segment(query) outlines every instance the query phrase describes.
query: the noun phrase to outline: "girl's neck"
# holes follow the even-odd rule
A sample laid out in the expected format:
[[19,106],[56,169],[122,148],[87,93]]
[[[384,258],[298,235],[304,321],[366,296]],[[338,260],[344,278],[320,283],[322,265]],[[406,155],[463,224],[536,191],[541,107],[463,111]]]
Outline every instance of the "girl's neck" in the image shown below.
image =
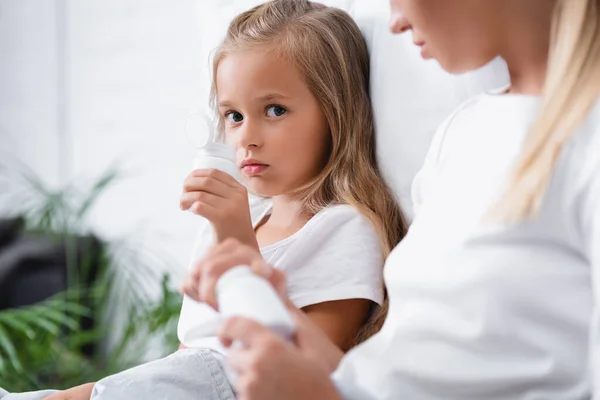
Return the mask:
[[273,206],[271,215],[268,222],[273,226],[276,226],[281,228],[294,226],[300,223],[302,225],[310,219],[303,210],[302,202],[287,195],[282,195],[273,197]]
[[508,65],[511,81],[511,86],[509,93],[533,95],[538,95],[542,94],[547,71],[550,42],[553,7],[552,2],[534,2],[537,6],[529,11],[522,10],[523,17],[518,19],[513,15],[508,18],[512,18],[505,35],[505,39],[501,55]]
[[302,202],[287,196],[277,196],[272,198],[273,202],[273,206],[270,216],[261,224],[256,228],[256,238],[260,248],[262,248],[280,241],[298,232],[308,221],[311,218],[303,211]]

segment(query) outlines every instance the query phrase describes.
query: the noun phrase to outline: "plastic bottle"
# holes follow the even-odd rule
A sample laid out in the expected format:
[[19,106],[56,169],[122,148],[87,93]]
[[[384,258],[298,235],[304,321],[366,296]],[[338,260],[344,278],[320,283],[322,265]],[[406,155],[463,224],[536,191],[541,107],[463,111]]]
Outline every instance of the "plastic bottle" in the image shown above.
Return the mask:
[[199,148],[193,162],[193,169],[216,169],[227,173],[239,181],[239,172],[235,162],[235,150],[231,147],[225,144],[219,143],[208,143]]
[[219,311],[223,317],[227,318],[235,316],[242,316],[253,320],[269,328],[287,340],[291,340],[295,331],[295,326],[291,317],[275,290],[267,280],[252,272],[248,266],[237,266],[224,273],[217,282],[216,287],[217,300]]
[[[207,114],[203,117],[207,133],[205,141],[198,141],[194,139],[193,132],[187,131],[187,135],[191,142],[195,144],[197,148],[197,152],[193,162],[193,169],[216,169],[227,173],[239,181],[239,171],[235,163],[235,150],[231,147],[219,141],[216,133],[215,124],[210,116]],[[197,128],[193,131],[199,134],[204,129]]]

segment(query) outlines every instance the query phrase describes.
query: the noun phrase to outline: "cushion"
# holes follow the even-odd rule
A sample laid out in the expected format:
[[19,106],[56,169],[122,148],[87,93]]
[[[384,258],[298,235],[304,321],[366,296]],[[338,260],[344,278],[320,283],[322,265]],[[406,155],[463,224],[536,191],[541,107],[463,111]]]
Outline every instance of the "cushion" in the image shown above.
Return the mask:
[[[413,45],[411,34],[393,35],[388,31],[389,9],[389,0],[323,0],[322,3],[344,9],[355,19],[365,38],[371,56],[371,95],[376,124],[377,148],[379,160],[384,176],[396,195],[409,219],[413,218],[410,198],[410,189],[412,181],[423,161],[433,135],[437,128],[450,113],[464,101],[481,92],[506,85],[509,81],[506,65],[502,60],[496,60],[478,71],[458,76],[449,75],[433,60],[425,61],[421,58],[419,49]],[[263,2],[256,0],[203,0],[200,5],[202,44],[202,56],[206,61],[206,70],[200,72],[206,79],[204,98],[208,100],[208,89],[210,85],[210,54],[223,38],[229,23],[237,14]]]

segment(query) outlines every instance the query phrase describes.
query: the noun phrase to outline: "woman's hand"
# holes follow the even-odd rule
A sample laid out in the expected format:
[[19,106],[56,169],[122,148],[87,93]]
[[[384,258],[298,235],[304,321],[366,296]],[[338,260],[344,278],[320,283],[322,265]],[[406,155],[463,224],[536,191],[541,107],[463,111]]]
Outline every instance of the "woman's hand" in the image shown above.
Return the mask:
[[249,319],[239,318],[231,318],[221,327],[220,338],[224,345],[230,346],[234,341],[242,345],[232,347],[228,354],[228,362],[237,374],[234,384],[239,400],[299,399],[330,400],[341,399],[330,379],[330,374],[337,366],[342,356],[341,352],[311,320],[298,310],[292,311],[295,320],[297,331],[293,342],[287,342],[267,328]]
[[247,189],[227,173],[213,169],[207,170],[195,170],[184,180],[183,191],[180,201],[180,209],[189,210],[209,220],[215,230],[218,244],[228,238],[235,238],[243,243],[258,249],[255,235],[251,220]]
[[[256,248],[244,244],[237,239],[227,239],[210,250],[204,258],[197,262],[189,273],[182,288],[183,293],[197,301],[204,302],[217,309],[216,292],[216,284],[221,275],[230,269],[242,265],[250,266],[256,272],[260,272],[261,275],[268,278],[269,271],[275,271],[263,261],[262,256]],[[285,293],[285,282],[275,282],[276,288],[280,293]],[[264,268],[267,271],[259,271]]]
[[220,276],[229,269],[239,265],[250,265],[255,272],[269,281],[274,287],[294,319],[296,327],[296,333],[293,343],[288,343],[267,328],[248,319],[238,318],[229,319],[221,329],[220,336],[225,345],[230,345],[234,341],[242,343],[242,347],[232,349],[229,355],[232,367],[237,371],[239,378],[236,383],[239,400],[280,398],[299,399],[323,399],[332,400],[340,398],[328,376],[336,368],[344,354],[330,340],[324,332],[318,327],[300,310],[296,308],[286,296],[285,274],[264,262],[259,251],[234,239],[228,239],[211,250],[204,259],[198,262],[183,287],[184,293],[197,300],[206,302],[216,308],[215,285]]
[[65,390],[57,393],[51,396],[45,398],[44,400],[89,400],[91,396],[95,383],[87,383],[82,385]]
[[[268,280],[275,289],[288,310],[294,319],[298,329],[297,342],[304,354],[310,355],[317,360],[323,361],[323,367],[329,374],[336,368],[343,353],[313,321],[290,301],[287,295],[285,274],[281,271],[274,268],[266,263],[259,252],[253,248],[245,245],[234,239],[229,239],[210,250],[204,259],[200,260],[194,267],[183,286],[182,291],[190,297],[198,301],[206,302],[216,308],[216,283],[220,276],[231,268],[241,265],[249,265],[255,273]],[[227,333],[227,329],[222,332]]]

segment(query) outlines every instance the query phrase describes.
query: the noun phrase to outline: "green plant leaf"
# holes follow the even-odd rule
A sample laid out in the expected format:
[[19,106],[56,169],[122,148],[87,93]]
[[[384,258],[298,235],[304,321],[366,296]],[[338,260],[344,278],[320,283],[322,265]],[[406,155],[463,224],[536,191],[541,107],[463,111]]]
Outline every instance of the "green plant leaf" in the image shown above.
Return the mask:
[[[170,267],[157,252],[154,243],[146,244],[136,235],[124,235],[122,240],[105,241],[100,237],[100,252],[95,244],[78,243],[67,250],[68,290],[34,306],[0,311],[0,326],[3,330],[3,342],[11,341],[12,350],[18,349],[17,355],[24,371],[16,371],[8,357],[0,357],[0,382],[18,382],[19,391],[78,384],[85,380],[94,380],[139,363],[145,354],[145,349],[151,336],[164,337],[171,341],[175,338],[173,324],[180,312],[181,296],[168,288],[166,280],[161,283],[160,279]],[[51,191],[29,168],[23,168],[24,172],[20,174],[26,184],[18,186],[23,192],[23,201],[19,203],[19,210],[26,216],[28,231],[62,243],[88,234],[85,219],[94,205],[110,185],[122,176],[115,168],[110,168],[90,185],[71,185]],[[109,331],[116,329],[114,325],[106,324],[115,308],[130,311],[124,326],[113,332],[116,343],[112,343],[108,354],[98,353],[90,358],[83,350],[84,345],[92,344],[98,348]],[[83,317],[90,317],[94,324],[90,329],[79,329]],[[5,344],[0,343],[0,355],[9,354]],[[93,279],[91,285],[86,277]]]
[[70,348],[78,348],[83,345],[91,343],[97,343],[105,337],[108,331],[102,327],[97,327],[96,329],[88,330],[81,330],[74,332],[68,338],[67,342]]
[[61,308],[70,313],[76,316],[81,316],[88,317],[92,315],[93,311],[86,307],[80,304],[74,302],[64,301],[57,301],[56,306]]
[[48,195],[49,191],[43,183],[41,179],[36,175],[30,167],[23,163],[18,162],[17,168],[21,177],[25,180],[29,187],[39,194],[43,196]]
[[8,356],[13,368],[18,371],[23,371],[23,367],[20,361],[13,343],[10,337],[4,328],[0,326],[0,349]]
[[7,365],[5,361],[4,362],[4,357],[0,356],[0,378],[6,373]]
[[32,312],[28,313],[23,313],[21,316],[22,320],[30,322],[32,325],[36,325],[52,335],[57,335],[60,331],[59,326],[55,322],[51,320],[46,318],[43,314],[36,312]]
[[117,179],[120,175],[117,168],[113,167],[104,172],[100,178],[96,181],[89,192],[87,196],[83,201],[76,212],[76,217],[78,220],[84,217],[100,195]]
[[6,315],[3,319],[3,314],[0,314],[0,327],[3,324],[11,326],[14,329],[18,331],[23,333],[27,338],[31,340],[35,339],[36,335],[34,330],[28,325],[18,318],[18,317],[11,314]]
[[67,314],[65,314],[62,310],[54,309],[51,307],[45,307],[44,311],[44,315],[48,320],[52,320],[60,325],[66,326],[72,330],[77,330],[79,326],[76,320],[71,317]]

